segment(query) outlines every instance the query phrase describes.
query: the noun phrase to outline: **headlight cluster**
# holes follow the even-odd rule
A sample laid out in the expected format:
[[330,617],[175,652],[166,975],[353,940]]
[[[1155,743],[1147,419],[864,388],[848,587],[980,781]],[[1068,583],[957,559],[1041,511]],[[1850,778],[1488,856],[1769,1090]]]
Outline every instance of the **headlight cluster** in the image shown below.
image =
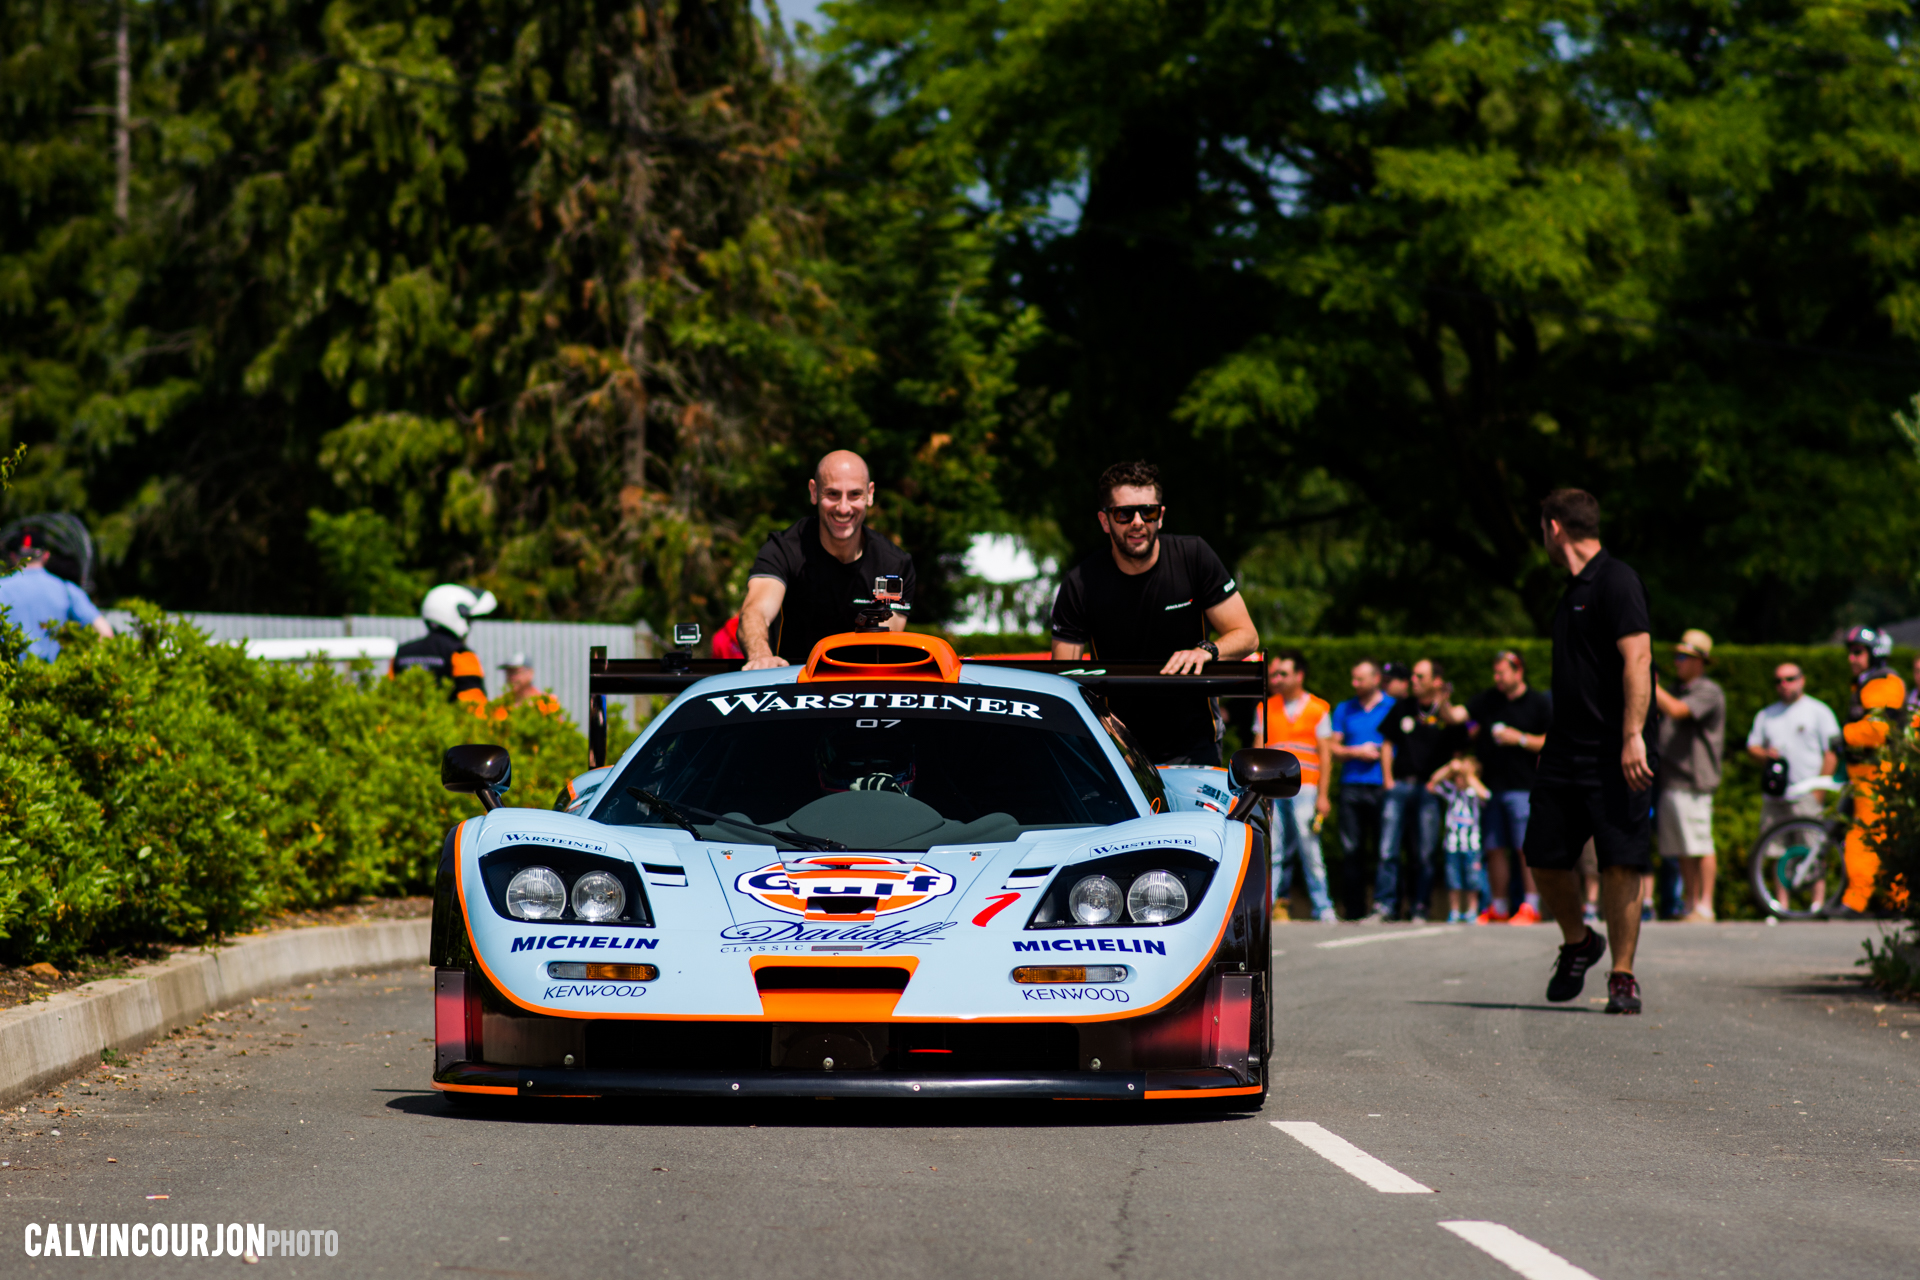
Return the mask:
[[1123,907],[1127,918],[1137,924],[1162,924],[1183,916],[1190,905],[1187,890],[1178,878],[1167,871],[1156,869],[1141,874],[1124,893],[1117,882],[1105,875],[1088,876],[1076,881],[1068,896],[1069,909],[1077,922],[1088,927],[1120,923]]
[[1216,864],[1189,849],[1141,850],[1063,868],[1041,901],[1029,923],[1029,928],[1147,926],[1173,923],[1187,916],[1206,890]]
[[508,883],[506,894],[508,914],[518,919],[533,920],[561,920],[570,901],[577,920],[590,923],[601,923],[620,919],[624,912],[627,898],[625,889],[617,877],[606,871],[590,871],[576,879],[570,896],[560,876],[547,866],[532,866],[518,871]]
[[481,858],[482,874],[495,909],[510,919],[533,922],[562,922],[582,924],[645,925],[651,923],[635,866],[618,860],[550,847],[522,845],[489,853]]

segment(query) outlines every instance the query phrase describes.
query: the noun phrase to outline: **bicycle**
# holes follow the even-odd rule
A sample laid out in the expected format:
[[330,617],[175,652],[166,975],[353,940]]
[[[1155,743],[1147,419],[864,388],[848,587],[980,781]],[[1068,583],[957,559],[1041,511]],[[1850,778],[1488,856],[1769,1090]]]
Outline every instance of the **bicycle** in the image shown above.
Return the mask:
[[1837,902],[1845,890],[1844,844],[1851,821],[1843,815],[1852,807],[1845,802],[1851,791],[1850,784],[1836,788],[1833,778],[1824,775],[1790,786],[1783,799],[1796,799],[1817,790],[1840,790],[1840,812],[1831,817],[1794,817],[1777,822],[1761,832],[1749,855],[1750,882],[1757,901],[1770,916],[1785,920],[1819,919],[1828,903]]

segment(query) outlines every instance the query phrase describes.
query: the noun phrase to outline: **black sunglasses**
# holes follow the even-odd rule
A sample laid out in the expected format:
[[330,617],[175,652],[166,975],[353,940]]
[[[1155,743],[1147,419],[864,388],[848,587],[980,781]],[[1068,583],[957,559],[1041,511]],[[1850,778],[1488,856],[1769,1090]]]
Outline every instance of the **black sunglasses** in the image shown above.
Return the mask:
[[1106,508],[1106,512],[1115,523],[1122,526],[1131,525],[1137,516],[1149,525],[1160,522],[1165,504],[1139,504],[1137,505],[1113,506]]
[[1804,679],[1803,675],[1796,674],[1789,676],[1775,676],[1776,683],[1791,683],[1800,681]]

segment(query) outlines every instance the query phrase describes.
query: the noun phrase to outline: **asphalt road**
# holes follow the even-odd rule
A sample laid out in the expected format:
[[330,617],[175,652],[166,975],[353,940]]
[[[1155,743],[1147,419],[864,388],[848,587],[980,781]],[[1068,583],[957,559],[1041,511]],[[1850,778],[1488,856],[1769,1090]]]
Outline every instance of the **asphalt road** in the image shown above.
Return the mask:
[[[1125,1276],[1512,1277],[1532,1241],[1534,1280],[1579,1280],[1553,1258],[1594,1276],[1889,1277],[1920,1271],[1920,1008],[1875,999],[1850,979],[1863,930],[1841,926],[1653,926],[1642,940],[1643,1017],[1603,1017],[1600,978],[1574,1007],[1543,1003],[1553,931],[1504,927],[1414,930],[1300,925],[1276,929],[1279,1039],[1274,1096],[1259,1117],[1197,1117],[1142,1104],[550,1103],[469,1115],[424,1088],[432,1052],[426,969],[342,978],[234,1010],[111,1071],[92,1072],[10,1114],[0,1129],[0,1270],[9,1275],[197,1275],[232,1260],[26,1257],[27,1222],[237,1222],[339,1233],[337,1257],[264,1258],[260,1273],[362,1275],[797,1277]],[[1423,1192],[1385,1194],[1270,1121],[1314,1124],[1379,1162]]]

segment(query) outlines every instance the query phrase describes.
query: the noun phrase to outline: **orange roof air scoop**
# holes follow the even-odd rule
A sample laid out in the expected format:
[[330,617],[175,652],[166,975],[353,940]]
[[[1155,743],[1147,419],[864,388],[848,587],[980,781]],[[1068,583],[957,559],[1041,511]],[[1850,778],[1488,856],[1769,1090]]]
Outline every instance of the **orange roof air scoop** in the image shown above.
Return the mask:
[[797,681],[803,684],[816,681],[889,679],[957,683],[962,663],[950,645],[937,637],[917,634],[878,631],[842,633],[825,637],[815,645]]

